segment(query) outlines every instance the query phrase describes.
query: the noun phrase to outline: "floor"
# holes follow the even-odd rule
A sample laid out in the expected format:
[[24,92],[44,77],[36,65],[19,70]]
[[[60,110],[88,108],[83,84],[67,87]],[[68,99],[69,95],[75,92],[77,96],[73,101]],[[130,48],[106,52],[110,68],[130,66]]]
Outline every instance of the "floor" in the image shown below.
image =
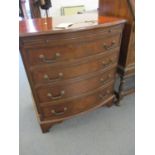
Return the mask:
[[20,76],[20,96],[19,100],[20,106],[20,155],[135,155],[135,145],[134,141],[135,137],[135,115],[134,94],[126,97],[122,100],[119,107],[114,106],[110,108],[100,108],[92,112],[82,115],[75,117],[60,124],[56,125],[51,129],[49,133],[42,134],[34,112],[30,90],[22,63],[21,59],[19,59],[20,71],[19,70]]

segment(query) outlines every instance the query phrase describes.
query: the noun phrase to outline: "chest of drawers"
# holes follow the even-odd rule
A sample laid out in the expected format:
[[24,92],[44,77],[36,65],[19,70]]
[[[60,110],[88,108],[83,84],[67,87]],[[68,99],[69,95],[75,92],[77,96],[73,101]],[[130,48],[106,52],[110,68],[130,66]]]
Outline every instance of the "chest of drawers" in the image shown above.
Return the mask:
[[109,15],[117,17],[126,19],[127,21],[124,27],[122,38],[121,50],[120,51],[119,61],[117,69],[117,72],[119,76],[120,82],[119,88],[116,89],[117,94],[119,101],[124,96],[134,92],[135,90],[135,0],[99,0],[99,14],[102,15]]
[[70,28],[65,30],[57,30],[52,23],[54,19],[50,18],[44,19],[33,19],[20,21],[20,51],[30,85],[34,101],[39,122],[43,132],[47,132],[52,125],[74,116],[99,107],[105,105],[111,105],[113,102],[115,97],[114,92],[114,86],[116,71],[116,67],[117,67],[123,27],[125,21],[120,19],[109,17],[98,17],[95,24],[89,26],[83,27]]

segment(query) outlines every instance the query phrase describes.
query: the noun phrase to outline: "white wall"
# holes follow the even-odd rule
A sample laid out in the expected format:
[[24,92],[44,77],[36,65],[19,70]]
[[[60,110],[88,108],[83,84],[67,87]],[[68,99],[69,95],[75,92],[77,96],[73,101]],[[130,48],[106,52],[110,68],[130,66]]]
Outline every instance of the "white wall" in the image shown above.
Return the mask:
[[[48,14],[50,16],[60,16],[61,14],[61,10],[60,12],[61,7],[68,6],[84,5],[86,10],[87,11],[96,10],[98,7],[99,0],[51,0],[52,4],[52,7],[49,9]],[[41,11],[42,17],[45,17],[45,11],[43,10]]]

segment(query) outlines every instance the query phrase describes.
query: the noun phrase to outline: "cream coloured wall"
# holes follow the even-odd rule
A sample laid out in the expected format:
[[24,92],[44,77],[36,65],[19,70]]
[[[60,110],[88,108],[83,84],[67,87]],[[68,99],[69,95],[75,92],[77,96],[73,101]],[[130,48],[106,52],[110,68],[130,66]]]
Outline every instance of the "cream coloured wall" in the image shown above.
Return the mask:
[[[61,7],[68,6],[84,5],[85,5],[85,7],[86,11],[97,10],[98,6],[99,0],[51,0],[52,4],[52,6],[48,11],[48,15],[51,16],[60,16],[61,14],[61,10],[60,12]],[[44,16],[46,15],[44,10],[41,10],[41,13],[42,17],[46,17]]]

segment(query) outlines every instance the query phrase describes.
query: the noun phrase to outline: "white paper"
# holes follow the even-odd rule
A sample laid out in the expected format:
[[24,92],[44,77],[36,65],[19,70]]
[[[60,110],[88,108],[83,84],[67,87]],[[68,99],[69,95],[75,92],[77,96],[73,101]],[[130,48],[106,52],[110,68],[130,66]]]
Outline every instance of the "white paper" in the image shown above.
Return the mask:
[[58,25],[57,24],[56,28],[67,28],[73,25],[73,23],[62,23]]

